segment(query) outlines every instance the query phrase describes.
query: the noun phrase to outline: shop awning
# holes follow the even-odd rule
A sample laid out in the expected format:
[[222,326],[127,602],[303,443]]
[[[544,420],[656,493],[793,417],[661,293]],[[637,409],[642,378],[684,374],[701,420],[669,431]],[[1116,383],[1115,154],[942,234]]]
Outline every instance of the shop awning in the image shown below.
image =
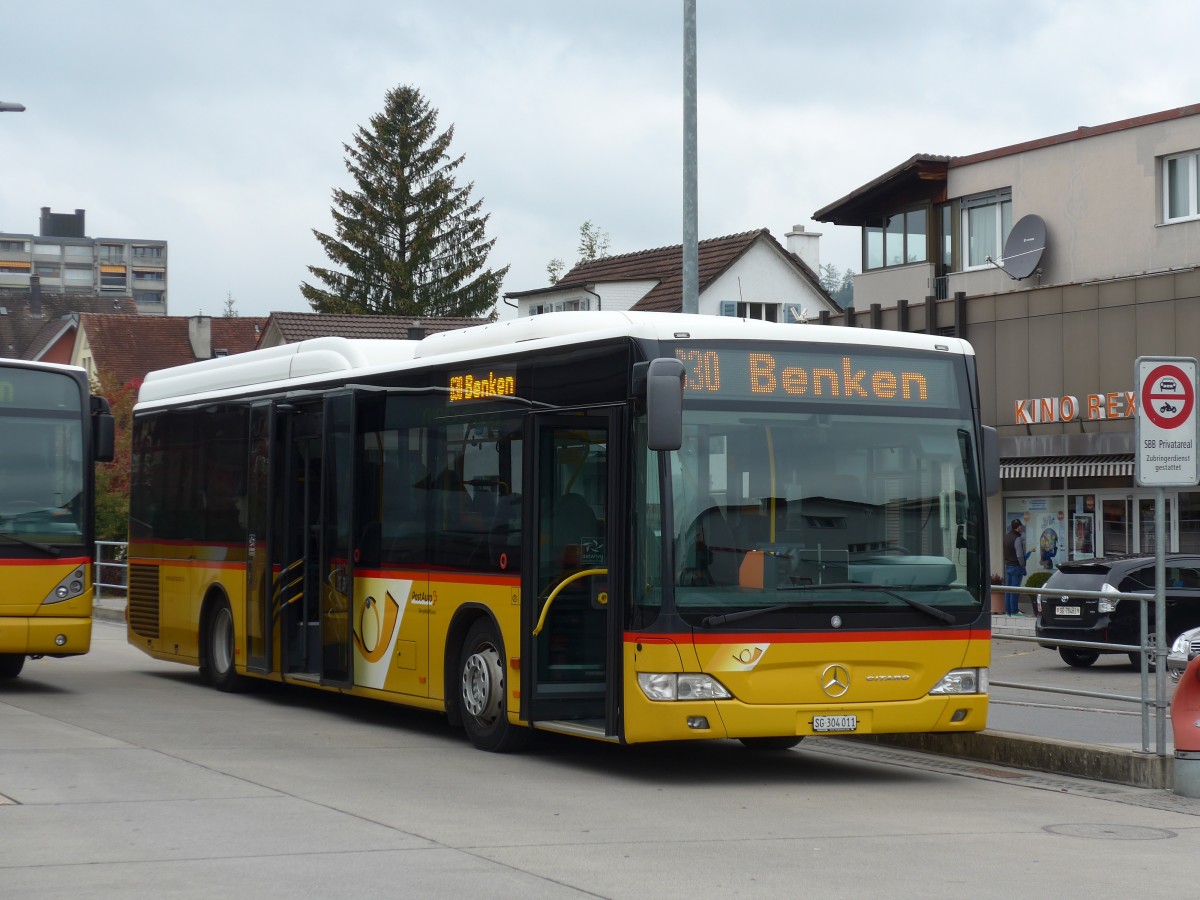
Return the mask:
[[1122,476],[1131,478],[1134,474],[1134,462],[1132,453],[1103,456],[1037,457],[1001,460],[1000,471],[1001,479],[1034,478],[1082,478]]

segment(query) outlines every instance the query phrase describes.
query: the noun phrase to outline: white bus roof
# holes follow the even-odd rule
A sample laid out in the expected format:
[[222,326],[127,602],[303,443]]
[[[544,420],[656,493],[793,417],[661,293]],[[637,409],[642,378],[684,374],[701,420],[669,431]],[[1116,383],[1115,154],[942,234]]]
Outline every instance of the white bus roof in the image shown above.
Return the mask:
[[534,351],[622,337],[676,342],[682,340],[749,340],[849,344],[873,347],[932,350],[973,356],[971,345],[957,338],[835,326],[773,323],[727,317],[646,312],[557,312],[436,333],[418,341],[321,338],[192,363],[148,373],[139,392],[139,409],[171,404],[183,400],[206,401],[238,394],[251,385],[260,390],[298,390],[339,373],[364,377],[441,362],[452,363],[485,359],[503,352]]

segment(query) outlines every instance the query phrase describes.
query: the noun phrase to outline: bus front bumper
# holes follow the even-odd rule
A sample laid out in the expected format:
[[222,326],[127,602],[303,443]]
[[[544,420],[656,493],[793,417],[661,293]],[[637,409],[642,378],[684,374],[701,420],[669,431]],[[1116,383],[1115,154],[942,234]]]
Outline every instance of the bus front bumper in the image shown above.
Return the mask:
[[0,653],[28,655],[66,656],[83,654],[89,652],[92,629],[91,617],[15,617],[0,620]]
[[839,736],[869,734],[982,731],[986,726],[988,694],[981,694],[925,697],[908,701],[895,701],[884,704],[806,704],[750,705],[734,699],[679,702],[655,702],[628,694],[623,737],[628,744],[652,741],[795,736]]

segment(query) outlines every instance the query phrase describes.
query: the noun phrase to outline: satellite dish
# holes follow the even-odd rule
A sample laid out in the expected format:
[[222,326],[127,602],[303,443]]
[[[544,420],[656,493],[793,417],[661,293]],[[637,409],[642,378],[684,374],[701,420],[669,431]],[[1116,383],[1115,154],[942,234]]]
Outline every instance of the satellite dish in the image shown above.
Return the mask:
[[1044,220],[1039,216],[1031,214],[1023,217],[1014,225],[1004,245],[1001,267],[1011,277],[1016,280],[1027,278],[1037,269],[1046,246],[1046,230]]

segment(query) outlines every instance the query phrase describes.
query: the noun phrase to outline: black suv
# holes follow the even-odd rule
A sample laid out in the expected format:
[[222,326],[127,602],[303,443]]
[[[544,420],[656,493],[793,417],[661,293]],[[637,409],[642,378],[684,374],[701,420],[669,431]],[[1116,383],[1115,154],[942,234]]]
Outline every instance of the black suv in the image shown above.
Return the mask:
[[[1140,602],[1130,600],[1060,597],[1039,594],[1034,600],[1037,608],[1036,635],[1040,638],[1139,645]],[[1151,557],[1085,560],[1063,563],[1043,586],[1048,590],[1054,589],[1154,594],[1155,559]],[[1165,558],[1167,647],[1183,630],[1200,625],[1200,556],[1169,555]],[[1102,653],[1117,653],[1121,651],[1059,646],[1058,651],[1064,662],[1073,667],[1090,667]],[[1151,634],[1155,624],[1155,605],[1148,603],[1148,620]],[[1129,659],[1136,666],[1141,666],[1140,653],[1130,652]]]

